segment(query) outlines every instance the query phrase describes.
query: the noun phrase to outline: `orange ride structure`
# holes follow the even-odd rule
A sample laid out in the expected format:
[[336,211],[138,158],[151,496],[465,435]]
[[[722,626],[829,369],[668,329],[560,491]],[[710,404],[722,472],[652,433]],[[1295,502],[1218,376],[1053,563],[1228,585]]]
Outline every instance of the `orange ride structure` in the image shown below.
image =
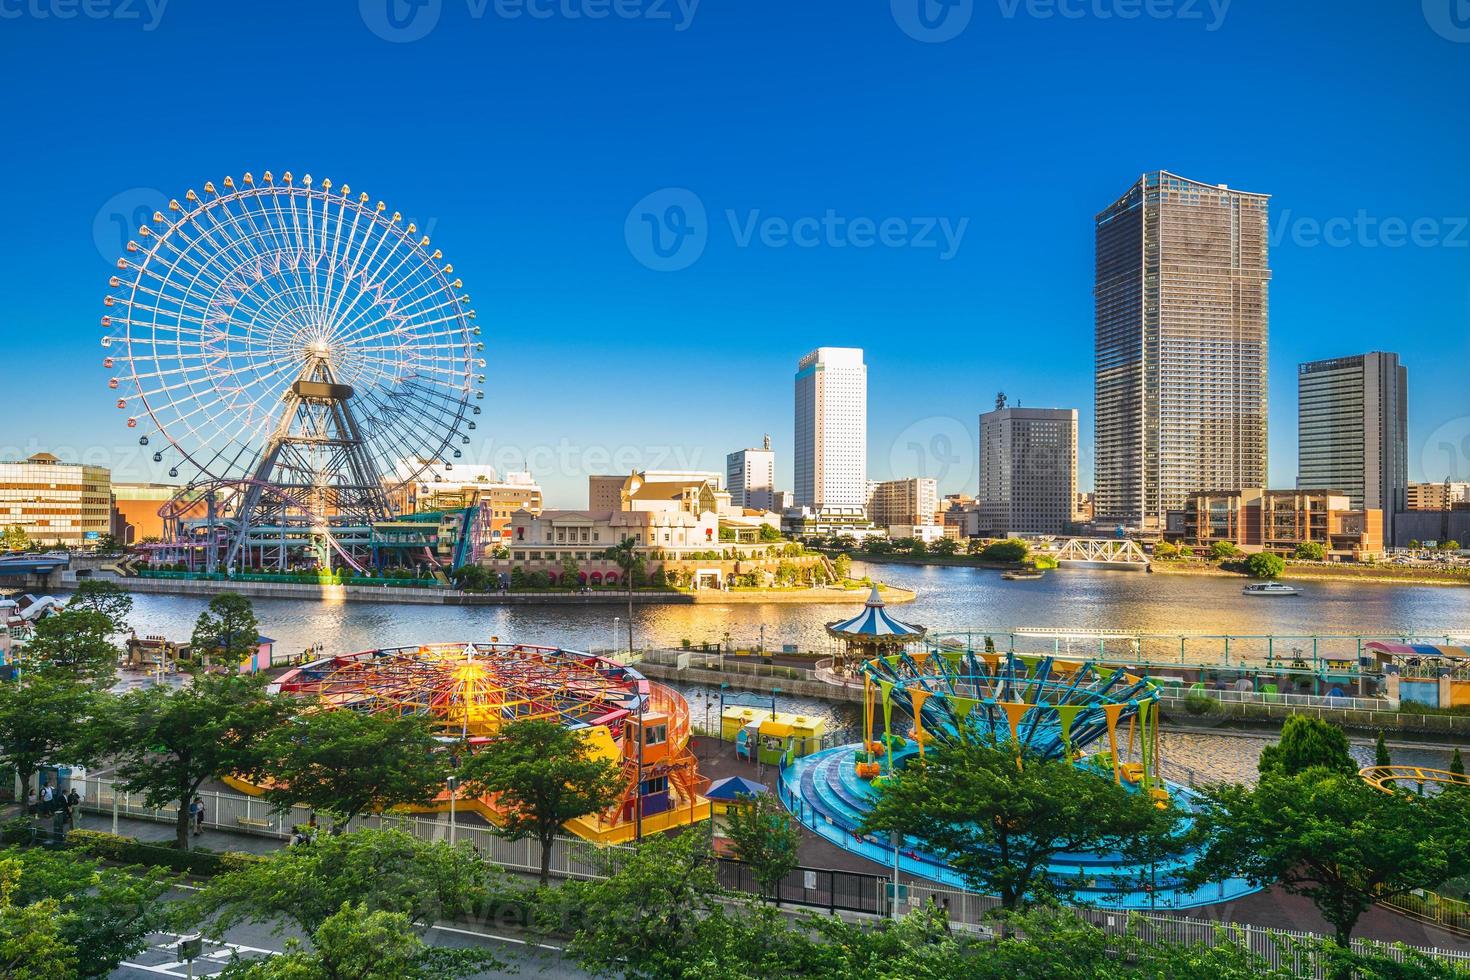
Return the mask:
[[[275,685],[279,692],[313,700],[325,709],[427,716],[446,747],[466,744],[471,752],[494,739],[505,724],[528,719],[554,720],[583,735],[595,754],[621,766],[625,789],[617,805],[566,823],[567,830],[596,843],[617,843],[709,818],[711,805],[704,795],[709,781],[700,776],[690,744],[689,710],[684,697],[613,660],[555,647],[465,642],[381,649],[319,660],[288,671]],[[474,811],[499,824],[504,814],[493,797],[468,797],[461,790],[454,802],[457,812]],[[444,812],[451,806],[447,788],[424,812]],[[260,793],[260,788],[233,778],[230,783],[247,792]]]

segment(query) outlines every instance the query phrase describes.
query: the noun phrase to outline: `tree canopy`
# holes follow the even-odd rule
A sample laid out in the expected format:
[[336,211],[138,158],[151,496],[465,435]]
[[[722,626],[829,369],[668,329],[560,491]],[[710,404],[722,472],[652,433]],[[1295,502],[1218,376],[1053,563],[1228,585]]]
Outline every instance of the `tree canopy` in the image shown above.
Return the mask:
[[34,625],[31,638],[17,651],[17,660],[23,676],[28,673],[39,672],[95,685],[100,688],[109,687],[115,678],[121,650],[111,640],[115,627],[109,616],[89,608],[68,609],[41,619]]
[[618,800],[623,784],[620,769],[613,762],[594,756],[583,736],[551,720],[529,719],[506,725],[491,742],[464,761],[461,774],[465,790],[471,795],[496,795],[505,815],[496,832],[512,840],[532,838],[541,843],[541,883],[548,883],[551,848],[564,822],[605,809]]
[[265,738],[289,717],[298,704],[287,699],[266,694],[264,675],[198,675],[191,684],[178,688],[159,686],[132,690],[118,697],[100,716],[92,728],[93,745],[116,758],[118,785],[123,791],[142,794],[149,807],[177,806],[176,837],[178,847],[188,849],[188,805],[205,781],[233,773],[253,773],[263,767]]
[[112,622],[114,632],[121,633],[129,630],[129,619],[133,606],[133,596],[116,582],[100,579],[87,578],[81,580],[68,602],[67,609],[85,609],[105,615]]
[[1294,715],[1286,719],[1277,743],[1264,747],[1258,763],[1260,774],[1296,775],[1314,767],[1318,767],[1346,774],[1355,774],[1360,769],[1350,752],[1348,739],[1342,730],[1328,722],[1306,715]]
[[1274,579],[1279,577],[1285,572],[1286,562],[1279,556],[1270,552],[1261,552],[1250,556],[1246,563],[1247,573],[1256,579]]
[[403,916],[413,930],[422,932],[435,922],[476,914],[509,889],[504,873],[484,861],[466,842],[455,846],[420,839],[402,831],[362,829],[337,836],[322,836],[310,844],[276,851],[262,860],[249,862],[212,879],[190,905],[193,920],[207,922],[215,935],[243,922],[270,923],[278,933],[292,924],[312,935],[345,905],[362,905],[369,912],[381,911]]
[[965,727],[956,739],[931,746],[923,765],[913,761],[886,779],[863,825],[864,833],[893,832],[916,840],[924,850],[944,858],[975,890],[998,895],[1005,910],[1020,909],[1036,897],[1056,893],[1046,874],[1048,860],[1057,853],[1116,849],[1142,835],[1158,832],[1160,825],[1155,807],[1145,795],[1127,791],[1106,778],[1063,761],[1024,755],[1012,744],[998,744]]
[[258,648],[259,626],[250,600],[241,594],[223,592],[214,596],[196,621],[191,640],[191,655],[203,662],[218,662],[232,668],[249,657]]
[[270,777],[265,797],[283,810],[300,802],[331,815],[339,832],[359,813],[384,811],[398,805],[428,804],[444,787],[445,761],[426,718],[417,715],[391,716],[343,710],[307,709],[266,737],[259,774]]
[[20,681],[0,684],[0,760],[14,769],[23,786],[31,787],[37,770],[44,764],[85,763],[92,755],[85,734],[85,726],[99,704],[101,695],[93,686],[69,678],[42,672],[23,677]]
[[1264,773],[1258,787],[1228,786],[1206,790],[1207,806],[1201,818],[1208,837],[1204,855],[1192,874],[1202,880],[1234,875],[1265,885],[1275,883],[1310,900],[1333,928],[1338,944],[1346,948],[1359,918],[1374,902],[1420,888],[1431,890],[1470,864],[1470,794],[1444,793],[1430,797],[1379,791],[1354,774],[1312,767],[1295,774],[1274,768]]
[[751,797],[743,797],[726,810],[723,833],[734,845],[736,857],[749,866],[755,878],[761,885],[763,896],[775,893],[776,903],[780,903],[779,893],[776,889],[779,882],[799,865],[798,852],[802,837],[800,827],[787,809],[768,792]]

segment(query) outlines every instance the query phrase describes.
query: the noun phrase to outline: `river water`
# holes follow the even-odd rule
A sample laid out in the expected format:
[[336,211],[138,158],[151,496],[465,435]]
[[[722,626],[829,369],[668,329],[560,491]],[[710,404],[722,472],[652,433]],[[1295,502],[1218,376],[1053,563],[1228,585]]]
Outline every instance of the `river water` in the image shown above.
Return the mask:
[[[890,613],[939,633],[974,628],[998,633],[1021,627],[1159,633],[1184,632],[1241,635],[1351,633],[1386,635],[1470,634],[1470,588],[1308,581],[1303,597],[1282,599],[1244,597],[1240,579],[1094,570],[1063,570],[1033,582],[1004,582],[997,572],[972,568],[884,564],[854,570],[919,593],[916,602],[891,606]],[[263,632],[277,640],[277,654],[294,654],[319,641],[330,654],[428,642],[490,638],[584,649],[607,648],[613,641],[614,617],[626,616],[626,607],[615,602],[586,606],[451,606],[257,599],[254,604]],[[763,630],[768,649],[791,643],[805,650],[828,649],[823,624],[856,614],[864,597],[856,593],[850,601],[836,604],[708,604],[635,607],[634,635],[637,646],[678,646],[684,640],[718,643],[728,633],[734,645],[754,645]],[[1165,735],[1165,759],[1212,778],[1249,779],[1266,736],[1180,731]],[[186,640],[206,598],[136,593],[132,622],[138,633]],[[856,714],[850,707],[781,697],[780,708],[828,718],[830,728],[857,736]],[[717,692],[682,685],[698,724],[707,711],[717,725]],[[1447,752],[1406,746],[1394,752],[1395,762],[1445,766]],[[1366,764],[1371,761],[1371,746],[1363,742],[1354,749]]]

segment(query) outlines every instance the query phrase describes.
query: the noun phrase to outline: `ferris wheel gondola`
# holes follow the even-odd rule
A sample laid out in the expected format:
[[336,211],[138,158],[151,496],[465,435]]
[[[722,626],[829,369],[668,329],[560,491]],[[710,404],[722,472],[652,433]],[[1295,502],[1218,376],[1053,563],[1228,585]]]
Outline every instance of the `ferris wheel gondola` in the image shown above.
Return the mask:
[[[345,185],[265,172],[258,182],[251,174],[207,183],[152,215],[119,257],[102,319],[109,388],[142,446],[161,440],[152,458],[177,457],[169,473],[191,470],[193,482],[239,483],[225,565],[251,560],[251,534],[261,529],[300,525],[329,536],[335,526],[362,526],[387,516],[389,496],[437,459],[460,455],[484,380],[483,344],[462,282],[414,223]],[[278,495],[258,492],[261,486],[279,487]]]

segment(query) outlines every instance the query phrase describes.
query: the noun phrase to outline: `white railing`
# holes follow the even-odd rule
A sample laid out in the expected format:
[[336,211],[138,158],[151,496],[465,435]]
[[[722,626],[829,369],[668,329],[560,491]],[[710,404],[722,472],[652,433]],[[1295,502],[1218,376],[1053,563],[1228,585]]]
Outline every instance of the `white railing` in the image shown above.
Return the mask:
[[1170,685],[1161,688],[1163,697],[1173,700],[1187,701],[1191,697],[1204,697],[1223,703],[1275,704],[1293,706],[1378,711],[1399,711],[1399,703],[1386,698],[1369,698],[1349,696],[1314,695],[1244,691],[1233,689],[1193,689]]
[[[373,814],[352,820],[349,829],[398,829],[428,841],[468,841],[486,861],[511,871],[540,873],[540,845],[533,840],[509,841],[495,834],[492,829],[482,824],[450,823],[448,813],[431,815]],[[205,804],[205,828],[288,841],[295,826],[306,824],[312,811],[301,805],[283,813],[261,800],[232,791],[201,791],[198,795]],[[177,807],[150,808],[139,797],[124,793],[114,794],[111,778],[88,775],[83,785],[84,809],[106,817],[116,812],[118,816],[174,824]],[[589,859],[598,850],[626,850],[623,845],[598,846],[576,838],[559,838],[552,850],[552,875],[563,878],[598,878],[597,865]]]

